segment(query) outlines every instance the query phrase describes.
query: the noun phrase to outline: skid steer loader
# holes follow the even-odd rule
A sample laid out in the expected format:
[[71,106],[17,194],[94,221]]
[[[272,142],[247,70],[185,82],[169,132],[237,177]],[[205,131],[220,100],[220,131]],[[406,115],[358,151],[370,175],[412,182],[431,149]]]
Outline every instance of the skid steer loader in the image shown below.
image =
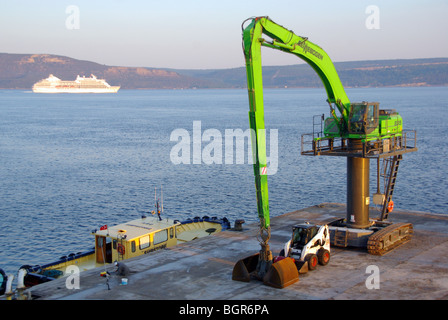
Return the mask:
[[277,258],[275,260],[283,259],[283,257],[293,258],[300,275],[311,270],[315,270],[318,264],[323,265],[327,265],[330,260],[330,235],[328,225],[315,225],[307,223],[295,225],[293,228],[291,239],[287,242]]

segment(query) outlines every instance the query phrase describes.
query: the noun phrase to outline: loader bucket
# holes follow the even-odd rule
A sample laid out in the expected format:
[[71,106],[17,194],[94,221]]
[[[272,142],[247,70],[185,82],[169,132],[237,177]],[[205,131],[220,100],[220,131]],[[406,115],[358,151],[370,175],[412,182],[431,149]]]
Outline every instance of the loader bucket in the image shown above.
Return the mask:
[[299,275],[298,270],[294,261],[294,259],[288,257],[277,261],[273,263],[269,270],[266,274],[263,279],[264,284],[277,288],[284,288],[290,285],[299,281]]
[[238,281],[249,282],[251,277],[250,276],[251,273],[256,269],[258,262],[259,257],[259,253],[253,255],[240,260],[236,263],[233,269],[232,276],[232,280]]
[[308,261],[295,261],[295,264],[297,269],[299,273],[300,274],[304,274],[308,272],[309,270],[308,265]]

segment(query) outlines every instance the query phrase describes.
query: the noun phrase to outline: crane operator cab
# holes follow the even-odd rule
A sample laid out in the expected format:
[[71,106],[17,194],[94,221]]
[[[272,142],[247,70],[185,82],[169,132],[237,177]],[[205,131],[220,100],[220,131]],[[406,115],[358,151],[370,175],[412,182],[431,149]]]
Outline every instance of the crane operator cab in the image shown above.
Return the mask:
[[369,134],[373,132],[378,126],[379,114],[379,103],[375,102],[373,103],[365,102],[360,103],[352,103],[350,107],[349,124],[349,130],[348,130],[350,134]]
[[[351,103],[349,110],[348,128],[347,129],[348,136],[346,136],[340,132],[337,123],[333,117],[326,118],[324,124],[324,137],[341,137],[357,139],[363,139],[369,136],[377,136],[379,133],[380,117],[379,102],[362,102],[360,103]],[[338,122],[342,121],[339,117]]]

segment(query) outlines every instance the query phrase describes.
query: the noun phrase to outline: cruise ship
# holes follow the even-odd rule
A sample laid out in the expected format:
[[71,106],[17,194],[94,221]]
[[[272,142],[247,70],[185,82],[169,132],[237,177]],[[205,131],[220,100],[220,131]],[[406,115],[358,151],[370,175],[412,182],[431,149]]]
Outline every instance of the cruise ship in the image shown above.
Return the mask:
[[92,73],[91,77],[82,77],[78,75],[75,81],[62,80],[58,78],[51,73],[48,78],[42,80],[34,84],[32,90],[37,93],[115,93],[119,90],[120,86],[111,86],[103,79],[97,79]]

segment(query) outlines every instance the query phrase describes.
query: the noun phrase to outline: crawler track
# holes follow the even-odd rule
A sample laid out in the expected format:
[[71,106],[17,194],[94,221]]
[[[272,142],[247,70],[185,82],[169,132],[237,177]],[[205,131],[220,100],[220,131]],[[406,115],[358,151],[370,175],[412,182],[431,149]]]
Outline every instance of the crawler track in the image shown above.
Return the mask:
[[370,254],[375,255],[383,255],[401,245],[405,243],[411,239],[413,232],[413,225],[410,223],[397,223],[386,227],[370,236],[367,243],[367,249]]

